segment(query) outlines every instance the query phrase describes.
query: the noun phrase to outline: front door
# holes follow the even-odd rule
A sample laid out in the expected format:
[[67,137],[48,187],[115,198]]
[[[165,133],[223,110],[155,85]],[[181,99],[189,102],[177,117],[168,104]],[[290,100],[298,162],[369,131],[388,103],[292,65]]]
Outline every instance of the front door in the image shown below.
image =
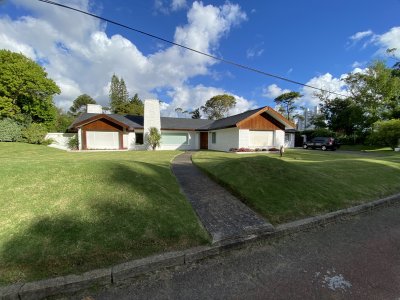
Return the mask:
[[208,132],[200,132],[200,149],[208,149]]

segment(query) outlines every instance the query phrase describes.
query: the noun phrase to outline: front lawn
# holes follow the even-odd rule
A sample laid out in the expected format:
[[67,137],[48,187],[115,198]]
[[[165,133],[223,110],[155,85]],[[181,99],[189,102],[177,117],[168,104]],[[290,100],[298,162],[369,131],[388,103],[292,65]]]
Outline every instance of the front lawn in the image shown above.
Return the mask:
[[0,143],[0,284],[32,280],[64,274],[77,273],[165,251],[181,249],[209,242],[207,234],[200,225],[190,205],[180,193],[178,184],[170,169],[170,162],[179,151],[69,153],[47,147],[18,143]]
[[240,155],[236,154],[206,151],[197,153],[193,158],[193,162],[218,181],[229,188],[247,204],[274,224],[282,223],[306,217],[337,210],[380,198],[400,192],[400,153],[390,152],[384,152],[344,154],[337,152],[314,150],[288,150],[282,159],[276,154],[258,154]]

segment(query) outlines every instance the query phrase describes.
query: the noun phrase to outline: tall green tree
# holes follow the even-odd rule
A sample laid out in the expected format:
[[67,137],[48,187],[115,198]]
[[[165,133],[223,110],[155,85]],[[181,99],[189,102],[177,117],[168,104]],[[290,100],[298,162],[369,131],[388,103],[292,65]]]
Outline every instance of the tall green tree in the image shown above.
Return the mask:
[[361,106],[356,104],[352,99],[348,98],[343,99],[339,98],[335,98],[331,100],[326,100],[321,110],[322,113],[327,121],[328,128],[333,131],[340,134],[349,136],[353,135],[357,133],[361,133],[365,127],[366,118],[363,110]]
[[388,68],[382,61],[375,61],[364,72],[356,73],[349,73],[347,77],[344,79],[348,87],[350,94],[349,98],[358,105],[362,107],[367,117],[367,121],[366,126],[370,128],[375,121],[382,120],[386,120],[394,118],[400,118],[400,77],[394,76],[393,75],[392,69]]
[[221,94],[223,95],[217,95],[213,97],[208,100],[207,101],[204,106],[201,107],[202,111],[207,115],[208,119],[213,120],[215,120],[223,118],[227,116],[229,110],[235,107],[236,103],[236,100],[234,96],[226,94]]
[[111,79],[111,83],[109,93],[110,103],[110,107],[112,112],[118,114],[126,114],[127,106],[129,102],[129,96],[125,82],[123,78],[122,77],[120,78],[114,74],[113,75]]
[[73,105],[69,108],[71,109],[69,110],[72,115],[76,116],[83,112],[86,107],[87,104],[96,104],[96,101],[90,96],[86,94],[83,94],[79,96],[73,101]]
[[60,93],[60,89],[52,79],[48,78],[45,69],[32,60],[21,54],[12,52],[7,50],[0,50],[0,118],[10,118],[18,120],[22,118],[30,118],[33,122],[44,123],[48,126],[52,124],[56,116],[56,108],[53,102],[53,96]]
[[142,100],[139,97],[137,93],[135,93],[135,94],[129,101],[127,112],[127,114],[143,116],[144,114],[144,104]]
[[275,103],[277,104],[284,109],[284,115],[287,119],[291,120],[292,119],[291,115],[296,109],[295,100],[303,96],[301,94],[297,92],[292,91],[290,92],[284,93],[274,99]]

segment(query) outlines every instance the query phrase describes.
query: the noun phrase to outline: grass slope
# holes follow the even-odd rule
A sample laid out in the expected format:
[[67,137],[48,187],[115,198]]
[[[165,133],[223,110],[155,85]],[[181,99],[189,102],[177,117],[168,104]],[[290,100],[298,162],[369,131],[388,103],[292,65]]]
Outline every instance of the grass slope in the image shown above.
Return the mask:
[[342,154],[338,152],[329,152],[306,150],[288,150],[282,158],[275,154],[266,155],[262,154],[240,155],[228,153],[210,152],[198,152],[193,159],[194,163],[229,188],[247,204],[275,224],[315,215],[351,206],[400,192],[400,153],[387,152],[372,154]]
[[180,193],[178,185],[170,169],[170,160],[180,152],[168,151],[156,152],[118,152],[70,153],[46,147],[19,143],[0,143],[0,283],[31,280],[63,274],[76,273],[172,249],[179,249],[206,243],[208,239],[207,235],[200,225],[191,207]]

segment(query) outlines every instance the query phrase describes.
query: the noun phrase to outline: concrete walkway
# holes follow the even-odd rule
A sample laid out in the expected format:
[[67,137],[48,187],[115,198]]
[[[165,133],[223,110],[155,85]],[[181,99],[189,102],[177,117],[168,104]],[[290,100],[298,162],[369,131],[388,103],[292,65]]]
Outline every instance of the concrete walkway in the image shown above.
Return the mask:
[[225,189],[213,181],[196,167],[192,163],[191,159],[192,153],[186,152],[176,157],[172,163],[172,169],[181,187],[182,191],[186,196],[206,229],[212,237],[213,243],[237,237],[246,236],[262,231],[274,231],[273,226],[264,219],[258,215]]

